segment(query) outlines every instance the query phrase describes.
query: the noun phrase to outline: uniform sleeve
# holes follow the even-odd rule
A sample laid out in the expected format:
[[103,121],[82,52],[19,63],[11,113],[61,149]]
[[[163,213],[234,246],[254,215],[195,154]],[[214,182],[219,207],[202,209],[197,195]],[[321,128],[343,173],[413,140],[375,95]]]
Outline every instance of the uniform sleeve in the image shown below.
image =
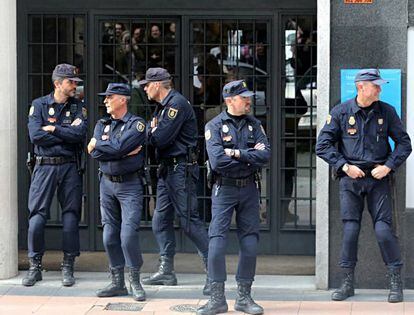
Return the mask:
[[165,108],[164,112],[162,113],[163,117],[159,122],[157,128],[153,133],[149,131],[148,136],[149,134],[148,140],[150,144],[160,149],[166,148],[173,143],[180,131],[183,125],[187,118],[188,114],[188,109],[182,104],[172,104],[170,108]]
[[[92,158],[93,158],[99,161],[109,161],[114,159],[107,154],[106,154],[100,151],[95,148],[90,154]],[[96,140],[101,139],[102,131],[102,124],[99,122],[98,122],[95,127],[94,131],[93,138],[98,139]]]
[[347,161],[344,157],[338,150],[336,146],[337,142],[339,141],[341,130],[339,115],[336,111],[332,111],[327,120],[318,137],[316,145],[316,152],[317,156],[321,158],[338,171]]
[[239,170],[241,165],[246,163],[234,159],[230,157],[225,154],[220,133],[218,128],[209,122],[205,127],[206,147],[212,169],[220,173],[228,172],[234,170]]
[[129,129],[125,130],[119,138],[115,137],[112,137],[108,140],[103,141],[101,138],[97,138],[95,149],[101,152],[106,155],[111,156],[111,160],[120,159],[135,149],[139,146],[143,146],[145,143],[145,127],[145,122],[142,120],[136,120],[131,123]]
[[87,131],[87,120],[84,114],[83,115],[82,105],[78,103],[78,108],[77,113],[74,120],[79,119],[82,121],[80,125],[76,126],[70,126],[72,125],[66,126],[56,125],[53,134],[60,138],[66,142],[71,143],[81,143],[85,138]]
[[63,140],[56,136],[52,134],[41,129],[44,125],[43,126],[42,111],[42,104],[34,101],[30,110],[28,121],[28,127],[30,139],[33,144],[46,147],[52,146],[58,144],[62,144]]
[[391,117],[389,125],[389,134],[391,138],[395,143],[395,148],[388,158],[385,164],[387,166],[393,170],[396,170],[408,157],[412,153],[412,148],[410,138],[405,129],[400,118],[398,116],[394,108],[392,108],[390,115]]
[[261,124],[258,124],[255,130],[255,135],[256,143],[262,143],[266,146],[264,150],[257,150],[253,148],[245,149],[240,149],[240,155],[239,159],[240,161],[248,163],[253,166],[258,167],[262,167],[270,160],[271,152],[267,137]]

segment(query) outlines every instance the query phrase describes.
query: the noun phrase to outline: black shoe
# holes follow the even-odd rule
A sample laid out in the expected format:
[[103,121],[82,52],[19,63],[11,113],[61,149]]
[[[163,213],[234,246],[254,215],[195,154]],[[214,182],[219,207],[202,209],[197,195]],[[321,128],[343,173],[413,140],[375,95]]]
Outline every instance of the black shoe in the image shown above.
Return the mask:
[[348,298],[349,297],[354,296],[354,271],[351,269],[347,269],[344,271],[344,275],[341,286],[332,293],[331,299],[335,301],[342,301]]
[[42,280],[42,271],[41,273],[42,265],[42,256],[37,256],[29,258],[29,264],[30,266],[28,271],[25,277],[23,278],[22,283],[25,286],[32,286],[37,282]]
[[211,295],[209,301],[204,305],[197,309],[197,315],[213,315],[221,313],[226,313],[228,310],[228,306],[225,298],[224,291],[224,282],[211,282]]
[[251,296],[251,288],[252,282],[250,281],[242,281],[238,282],[237,283],[238,289],[237,293],[238,295],[235,304],[234,308],[236,311],[240,311],[248,314],[252,314],[256,315],[263,314],[264,311],[262,307],[256,303],[254,301]]
[[138,268],[130,268],[129,277],[131,293],[132,295],[134,300],[139,301],[145,301],[146,297],[145,291],[144,290],[140,282],[140,273]]
[[97,291],[96,290],[96,295],[99,297],[106,297],[121,296],[128,295],[128,291],[125,285],[124,276],[124,268],[110,268],[110,272],[111,282],[109,285],[104,288]]
[[61,267],[62,269],[62,285],[65,286],[71,286],[75,283],[75,279],[73,274],[74,272],[74,267],[75,255],[67,254],[65,253]]
[[174,270],[173,257],[165,256],[161,256],[159,260],[160,262],[158,271],[150,276],[142,279],[142,284],[147,285],[160,285],[173,286],[177,285],[177,279]]
[[396,270],[389,269],[388,274],[389,285],[390,291],[388,297],[388,302],[391,303],[398,303],[403,301],[403,287],[401,277],[400,269],[394,269]]

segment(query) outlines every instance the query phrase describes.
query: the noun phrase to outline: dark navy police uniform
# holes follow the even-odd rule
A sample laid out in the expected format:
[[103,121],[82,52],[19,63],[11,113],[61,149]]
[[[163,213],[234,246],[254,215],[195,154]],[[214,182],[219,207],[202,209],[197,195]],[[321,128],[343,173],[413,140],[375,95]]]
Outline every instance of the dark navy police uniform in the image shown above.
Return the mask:
[[[340,264],[341,268],[354,268],[357,261],[358,238],[365,196],[367,200],[368,210],[372,218],[377,239],[383,259],[388,268],[400,268],[402,264],[400,250],[397,239],[392,230],[392,210],[389,175],[379,180],[372,177],[371,172],[376,165],[387,165],[393,172],[406,160],[412,150],[409,136],[406,132],[403,125],[394,108],[390,105],[381,101],[373,103],[369,112],[365,113],[357,104],[355,98],[338,105],[333,108],[324,127],[320,132],[316,146],[316,154],[334,167],[340,177],[340,198],[341,214],[344,226],[344,232]],[[340,170],[347,163],[358,166],[365,174],[364,178],[352,179]],[[389,136],[395,143],[395,149],[392,151],[388,140]]]
[[[197,208],[196,185],[199,175],[199,168],[197,164],[197,123],[194,111],[189,101],[176,90],[171,89],[167,96],[161,102],[161,108],[156,115],[159,123],[154,131],[148,130],[148,143],[156,148],[156,155],[160,163],[157,188],[157,202],[152,221],[152,228],[160,249],[160,255],[171,257],[175,255],[174,212],[178,217],[186,235],[192,240],[202,257],[207,259],[208,253],[208,237],[206,229],[199,216]],[[153,81],[162,81],[170,77],[167,71],[161,68],[149,68],[146,74],[146,80],[140,81],[141,85]]]
[[[125,267],[140,269],[143,263],[139,240],[139,229],[143,206],[143,181],[144,153],[142,149],[137,155],[127,156],[131,151],[145,144],[145,120],[128,112],[121,119],[105,118],[98,121],[95,127],[94,134],[96,141],[95,149],[91,152],[91,156],[99,161],[100,197],[101,216],[103,228],[103,243],[109,259],[111,268],[119,269]],[[129,92],[129,87],[124,84],[112,84],[108,85],[107,93],[124,95],[124,88]],[[100,93],[104,96],[109,94]]]
[[[74,256],[79,256],[79,237],[78,224],[81,212],[82,182],[82,177],[78,171],[76,159],[82,148],[87,130],[86,114],[79,99],[69,98],[65,104],[56,104],[53,93],[36,99],[31,104],[28,120],[29,137],[34,146],[34,151],[36,158],[36,164],[33,171],[29,193],[28,207],[30,212],[29,219],[28,242],[28,254],[29,258],[42,256],[45,250],[44,228],[49,215],[50,206],[57,186],[57,196],[62,209],[63,241],[62,248],[64,253]],[[75,81],[82,81],[78,78],[69,75],[64,71],[72,69],[68,67],[56,67],[60,71],[58,74]],[[44,131],[42,126],[54,125],[56,130],[52,133]],[[79,125],[75,126],[70,125],[77,119],[81,121]]]
[[[213,282],[222,282],[226,281],[225,253],[229,229],[234,209],[236,213],[237,230],[240,247],[239,262],[236,277],[236,281],[254,281],[260,220],[259,215],[259,192],[257,180],[254,174],[270,160],[271,152],[267,137],[259,120],[248,114],[238,119],[224,111],[206,124],[205,131],[206,145],[210,163],[215,175],[216,181],[212,190],[212,218],[209,230],[209,257],[208,266],[209,278]],[[245,95],[242,93],[248,91],[242,81],[234,81],[228,84],[230,88],[235,87],[234,95]],[[230,157],[224,153],[226,148],[240,150],[240,158]],[[263,143],[266,147],[262,150],[257,150],[253,148],[258,143]],[[248,95],[254,95],[250,91]]]

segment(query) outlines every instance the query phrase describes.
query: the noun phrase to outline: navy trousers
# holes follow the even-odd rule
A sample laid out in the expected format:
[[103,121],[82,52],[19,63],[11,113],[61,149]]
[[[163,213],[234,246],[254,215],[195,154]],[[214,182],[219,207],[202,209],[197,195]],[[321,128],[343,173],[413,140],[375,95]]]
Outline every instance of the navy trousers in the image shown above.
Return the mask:
[[225,264],[225,255],[228,238],[228,233],[231,223],[234,211],[236,214],[237,231],[240,249],[239,254],[239,261],[236,276],[236,281],[253,281],[255,274],[260,221],[259,214],[259,192],[255,183],[250,183],[246,187],[240,188],[233,186],[218,186],[215,184],[212,191],[212,219],[209,230],[209,239],[208,276],[211,281],[218,282],[224,282],[227,278]]
[[139,240],[139,229],[143,206],[143,187],[141,178],[137,178],[120,183],[116,182],[112,182],[104,176],[101,176],[100,183],[100,196],[101,216],[103,228],[103,242],[110,264],[111,268],[123,268],[125,265],[130,268],[136,268],[140,269],[143,263]]
[[62,246],[63,252],[69,254],[79,256],[79,231],[78,226],[81,210],[82,186],[82,176],[78,174],[76,163],[67,163],[59,165],[35,165],[29,192],[28,208],[29,212],[28,247],[28,257],[42,256],[45,250],[44,229],[49,213],[52,200],[57,188],[57,197],[62,209],[63,241]]
[[343,222],[343,239],[340,264],[341,268],[354,268],[357,261],[357,257],[358,239],[360,230],[362,213],[364,209],[364,201],[366,197],[369,212],[371,216],[376,236],[380,249],[383,260],[388,268],[400,268],[402,264],[400,249],[397,238],[392,228],[392,206],[389,180],[388,176],[380,180],[369,177],[358,179],[353,179],[347,176],[340,179],[340,198],[341,214]]
[[[197,209],[196,184],[199,174],[199,170],[198,165],[193,165],[189,167],[188,173],[189,177],[186,179],[185,163],[181,163],[168,167],[166,174],[158,179],[157,190],[157,201],[152,222],[152,228],[160,249],[160,255],[173,257],[175,253],[174,219],[176,214],[185,233],[195,245],[200,255],[206,259],[208,256],[208,235],[204,224],[201,220]],[[187,193],[191,194],[190,205],[188,205]]]

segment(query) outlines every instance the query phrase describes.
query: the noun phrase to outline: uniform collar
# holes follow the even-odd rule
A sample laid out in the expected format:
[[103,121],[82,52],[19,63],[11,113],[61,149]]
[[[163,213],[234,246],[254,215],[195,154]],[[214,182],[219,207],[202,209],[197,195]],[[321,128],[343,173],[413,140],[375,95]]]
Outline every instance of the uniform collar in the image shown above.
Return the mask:
[[132,114],[129,112],[128,112],[122,117],[123,118],[119,120],[122,121],[125,123],[129,120]]
[[166,105],[173,96],[174,95],[174,91],[175,90],[171,89],[165,98],[161,101],[161,105],[164,106]]
[[[353,113],[356,114],[358,111],[363,110],[358,105],[356,99],[358,98],[356,97],[352,100],[351,104],[351,108]],[[373,106],[372,109],[374,112],[380,112],[380,101],[376,101],[372,106]]]
[[53,91],[48,95],[46,97],[46,105],[53,105],[55,103],[54,96],[54,91]]
[[[57,104],[55,101],[54,96],[54,91],[51,92],[51,93],[46,96],[46,105],[50,105]],[[71,97],[70,96],[64,104],[65,105],[74,103],[74,98]]]

